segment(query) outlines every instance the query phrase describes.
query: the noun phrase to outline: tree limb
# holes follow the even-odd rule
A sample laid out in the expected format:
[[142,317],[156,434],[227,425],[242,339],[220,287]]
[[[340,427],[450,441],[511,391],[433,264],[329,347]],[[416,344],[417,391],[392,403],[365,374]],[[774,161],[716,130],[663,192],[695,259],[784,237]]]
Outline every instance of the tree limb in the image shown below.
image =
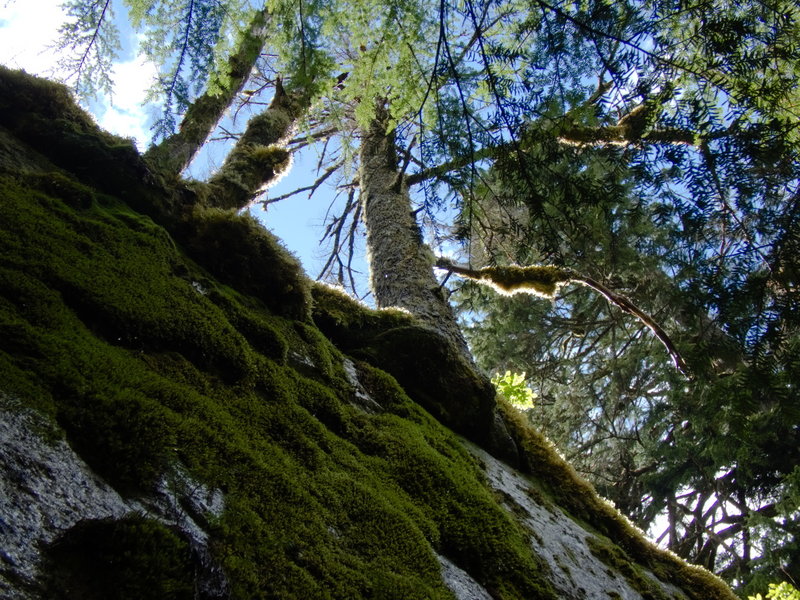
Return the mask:
[[614,292],[594,279],[580,274],[571,269],[535,266],[523,267],[514,266],[500,267],[488,267],[477,270],[455,265],[445,258],[439,258],[436,263],[437,267],[490,286],[503,294],[528,293],[552,299],[560,287],[569,283],[577,283],[587,286],[600,294],[609,302],[622,310],[634,316],[648,328],[664,346],[668,352],[676,369],[684,375],[690,378],[690,372],[687,364],[671,339],[655,320],[623,296]]
[[216,86],[212,86],[191,104],[183,118],[178,131],[147,151],[144,157],[160,171],[177,176],[188,166],[235,98],[247,81],[265,43],[265,29],[269,19],[269,9],[265,8],[255,13],[242,37],[236,50],[227,62],[227,69],[217,78]]
[[244,133],[226,159],[222,167],[209,181],[212,190],[208,201],[211,205],[228,209],[240,209],[245,207],[272,182],[285,173],[291,165],[291,154],[285,147],[297,121],[308,108],[310,103],[310,94],[305,87],[297,87],[286,91],[278,78],[274,96],[268,108],[250,120]]

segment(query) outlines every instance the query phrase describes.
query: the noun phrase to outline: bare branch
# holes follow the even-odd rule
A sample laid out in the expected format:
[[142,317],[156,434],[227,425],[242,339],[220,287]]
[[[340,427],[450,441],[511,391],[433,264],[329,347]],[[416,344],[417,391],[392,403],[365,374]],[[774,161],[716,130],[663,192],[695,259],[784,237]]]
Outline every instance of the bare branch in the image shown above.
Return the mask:
[[312,185],[300,188],[274,198],[270,198],[266,199],[261,202],[264,208],[271,204],[281,201],[304,192],[309,191],[309,198],[314,194],[321,184],[340,168],[344,165],[344,161],[341,161],[325,170],[325,172],[319,177],[318,177]]

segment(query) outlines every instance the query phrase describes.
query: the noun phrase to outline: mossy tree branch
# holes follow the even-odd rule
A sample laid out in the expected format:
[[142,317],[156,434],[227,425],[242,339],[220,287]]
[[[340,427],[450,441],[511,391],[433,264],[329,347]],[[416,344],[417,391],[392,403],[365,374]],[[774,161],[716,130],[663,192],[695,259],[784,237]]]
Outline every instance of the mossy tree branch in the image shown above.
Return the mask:
[[520,267],[516,266],[490,267],[476,270],[455,265],[445,258],[439,258],[436,263],[437,267],[489,286],[504,294],[528,293],[552,299],[560,287],[569,283],[578,283],[586,286],[601,294],[607,301],[625,312],[634,316],[643,324],[648,327],[669,353],[674,365],[683,375],[690,377],[689,367],[669,336],[657,322],[627,298],[611,290],[596,280],[578,273],[573,270],[549,266],[536,266]]
[[[656,128],[647,130],[635,113],[642,117],[644,116],[639,110],[645,107],[641,105],[613,125],[595,126],[587,126],[575,124],[552,128],[549,134],[554,136],[560,143],[568,145],[593,145],[600,146],[610,144],[624,145],[635,144],[658,144],[698,146],[699,137],[693,131],[676,128]],[[482,160],[496,158],[518,150],[517,146],[510,142],[493,146],[488,146],[475,151],[471,154],[459,157],[431,168],[424,169],[405,177],[405,183],[410,187],[431,179],[443,177],[451,172]],[[535,128],[531,128],[527,133],[531,134]]]
[[285,91],[281,80],[277,80],[273,99],[268,108],[250,120],[244,133],[226,159],[222,167],[209,181],[212,190],[209,204],[226,209],[240,209],[245,207],[269,184],[285,173],[291,165],[291,153],[286,147],[286,143],[292,134],[297,120],[309,109],[311,95],[303,85]]

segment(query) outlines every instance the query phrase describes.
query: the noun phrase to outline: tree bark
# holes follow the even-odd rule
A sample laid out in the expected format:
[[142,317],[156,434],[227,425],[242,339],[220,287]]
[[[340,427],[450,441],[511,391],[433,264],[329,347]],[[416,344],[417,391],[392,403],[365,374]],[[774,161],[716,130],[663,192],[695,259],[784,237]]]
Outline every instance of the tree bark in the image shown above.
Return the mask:
[[287,172],[291,164],[291,154],[286,147],[286,143],[292,135],[296,122],[309,108],[311,96],[306,88],[300,87],[286,91],[277,79],[273,99],[268,108],[250,120],[244,133],[226,159],[222,167],[209,181],[212,191],[208,203],[224,209],[243,209],[272,182]]
[[399,307],[407,310],[424,324],[434,329],[455,345],[471,364],[472,359],[453,312],[440,285],[433,274],[434,254],[423,241],[421,231],[412,212],[408,188],[399,170],[394,135],[386,131],[388,116],[383,103],[379,103],[377,115],[367,130],[361,132],[360,165],[359,176],[362,210],[367,232],[367,246],[372,290],[378,307]]
[[150,149],[145,156],[148,161],[156,166],[159,171],[177,176],[186,169],[224,114],[245,85],[265,43],[266,37],[266,29],[269,19],[269,11],[265,8],[255,13],[246,31],[244,31],[235,52],[228,59],[227,68],[223,76],[217,78],[217,85],[208,90],[191,104],[182,121],[178,132]]

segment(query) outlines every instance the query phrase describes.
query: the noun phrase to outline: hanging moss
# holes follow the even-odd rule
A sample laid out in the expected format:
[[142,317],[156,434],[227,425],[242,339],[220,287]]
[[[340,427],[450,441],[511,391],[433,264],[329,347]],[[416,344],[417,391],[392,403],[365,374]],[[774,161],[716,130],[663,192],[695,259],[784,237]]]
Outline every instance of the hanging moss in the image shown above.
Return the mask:
[[560,285],[570,282],[570,274],[562,269],[550,266],[529,266],[525,267],[513,266],[501,266],[499,267],[488,267],[477,271],[480,280],[487,283],[502,293],[509,295],[517,293],[532,293],[547,298],[554,298]]

